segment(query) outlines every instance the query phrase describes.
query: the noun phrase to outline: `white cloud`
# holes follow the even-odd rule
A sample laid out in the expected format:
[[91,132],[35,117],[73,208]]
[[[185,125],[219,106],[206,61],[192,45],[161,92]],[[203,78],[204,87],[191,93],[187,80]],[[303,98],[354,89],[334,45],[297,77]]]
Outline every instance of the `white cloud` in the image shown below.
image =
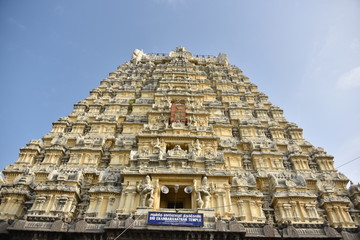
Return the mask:
[[343,74],[338,80],[338,85],[343,88],[349,88],[356,87],[360,87],[360,66],[358,66]]

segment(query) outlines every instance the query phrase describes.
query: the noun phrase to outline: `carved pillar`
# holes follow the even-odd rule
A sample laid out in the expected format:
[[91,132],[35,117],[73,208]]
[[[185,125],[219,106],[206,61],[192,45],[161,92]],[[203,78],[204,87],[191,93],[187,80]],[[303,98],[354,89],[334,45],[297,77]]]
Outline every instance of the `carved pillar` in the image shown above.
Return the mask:
[[295,221],[299,221],[300,219],[299,213],[298,212],[297,205],[296,201],[292,201],[290,202],[293,212],[293,218]]
[[309,170],[309,166],[307,161],[305,160],[303,161],[304,169]]
[[327,170],[332,170],[332,164],[331,166],[330,161],[326,160],[325,161],[325,165],[326,163]]
[[129,191],[128,196],[125,203],[125,212],[130,212],[132,207],[134,203],[135,195],[137,193],[133,192],[130,192]]
[[112,196],[112,197],[109,198],[109,202],[106,208],[106,213],[108,214],[112,212],[113,212],[113,206],[115,202],[116,198]]
[[101,206],[102,201],[103,197],[97,197],[96,200],[96,204],[94,210],[94,211],[98,216],[100,206]]
[[319,219],[320,217],[317,211],[316,207],[316,203],[313,203],[312,206],[315,218]]
[[4,211],[5,208],[6,210],[5,206],[6,206],[9,199],[8,197],[4,197],[1,199],[0,212],[1,213],[5,212]]
[[24,211],[24,209],[22,205],[24,202],[22,199],[16,199],[15,203],[15,207],[16,207],[14,210],[15,215],[18,216]]
[[94,212],[94,211],[96,204],[96,197],[92,196],[90,198],[90,202],[87,212],[90,213]]
[[32,208],[34,210],[40,210],[40,206],[44,203],[45,200],[42,200],[38,198],[35,200],[35,202]]
[[128,196],[128,192],[123,192],[121,196],[119,205],[118,210],[122,211],[124,210],[125,200],[126,200]]
[[348,207],[343,206],[345,207],[343,207],[339,206],[339,210],[341,214],[344,221],[345,222],[352,222],[351,216],[349,215],[348,211]]
[[307,214],[308,212],[309,219],[315,220],[313,219],[318,219],[319,217],[317,213],[315,204],[309,203],[311,204],[306,204],[305,206]]
[[311,204],[309,204],[301,203],[301,207],[305,209],[305,220],[309,220],[313,218],[312,214],[313,215],[312,211],[311,207],[312,208]]
[[327,215],[329,219],[330,224],[331,223],[335,223],[336,221],[336,217],[335,219],[334,213],[332,207],[326,207],[325,210],[326,208]]
[[223,193],[220,193],[221,200],[219,201],[221,201],[221,205],[219,206],[224,206],[222,207],[224,212],[226,212],[227,208],[227,207],[225,206],[229,204],[226,204],[226,192],[221,192]]
[[226,192],[226,196],[228,204],[226,204],[227,206],[227,211],[229,212],[233,212],[231,200],[230,190],[228,189]]
[[54,203],[54,197],[46,196],[45,197],[45,201],[42,206],[42,209],[39,209],[44,211],[45,214],[45,212],[49,212],[51,208],[52,205],[53,207]]
[[75,200],[73,197],[71,198],[70,198],[67,205],[64,210],[66,212],[71,212],[72,206]]
[[128,209],[129,213],[130,212],[132,208],[133,208],[135,204],[135,200],[136,192],[131,192],[130,195],[130,203],[131,203],[129,208]]
[[292,219],[291,209],[291,205],[286,203],[283,204],[283,205],[285,216],[285,218],[289,220],[290,219]]
[[253,200],[249,200],[249,213],[250,221],[256,220],[256,215],[253,208],[254,208],[254,202]]
[[245,220],[246,217],[245,214],[243,206],[243,201],[241,200],[239,200],[238,199],[237,204],[239,211],[240,220]]
[[219,211],[223,212],[224,211],[220,209],[222,209],[221,206],[222,206],[221,201],[221,197],[222,199],[221,193],[216,193],[215,195],[216,199],[216,203]]
[[6,205],[8,205],[6,209],[8,213],[11,213],[11,211],[14,207],[16,203],[16,199],[11,198],[8,202],[8,204]]
[[280,214],[281,220],[282,220],[286,219],[285,212],[283,205],[279,204],[278,203],[278,207]]
[[298,203],[299,209],[300,218],[305,221],[308,220],[309,220],[309,216],[306,208],[307,203],[306,205],[304,202],[300,202]]
[[262,209],[262,201],[256,201],[255,203],[257,207],[258,211],[258,216],[262,217],[261,218],[265,219],[265,215],[263,210]]
[[329,171],[330,170],[333,170],[333,165],[332,161],[328,161],[330,160],[326,161],[328,166]]
[[340,207],[334,206],[333,208],[336,214],[338,220],[337,223],[340,223],[344,221],[343,216],[342,218],[341,214],[342,216],[341,211],[339,208]]

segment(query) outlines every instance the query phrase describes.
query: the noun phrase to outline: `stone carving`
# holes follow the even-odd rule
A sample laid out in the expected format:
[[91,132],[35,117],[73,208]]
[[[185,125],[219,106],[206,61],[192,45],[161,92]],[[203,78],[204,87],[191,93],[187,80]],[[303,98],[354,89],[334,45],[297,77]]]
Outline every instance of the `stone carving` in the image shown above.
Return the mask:
[[201,186],[200,187],[196,186],[196,182],[194,183],[195,187],[195,190],[197,194],[197,198],[196,200],[198,209],[199,208],[206,208],[204,209],[210,208],[211,193],[211,188],[209,184],[206,176],[204,176],[201,182]]
[[272,188],[274,188],[278,186],[282,186],[290,189],[295,188],[302,188],[306,186],[306,181],[304,177],[304,176],[299,173],[295,173],[281,172],[283,173],[275,174],[269,174],[268,177],[269,177]]
[[81,232],[82,233],[86,231],[88,224],[85,220],[81,220],[77,222],[76,222],[75,226],[75,230],[73,231],[77,232]]
[[76,141],[76,145],[80,147],[84,147],[88,148],[95,147],[102,147],[104,145],[105,141],[106,140],[101,137],[99,137],[83,136],[82,135],[78,137]]
[[172,104],[171,98],[170,98],[167,96],[165,96],[164,100],[166,101],[168,108],[171,108]]
[[13,183],[15,184],[32,185],[34,181],[35,175],[29,168],[26,168],[25,172],[24,173],[19,175],[15,178]]
[[238,187],[246,187],[247,190],[247,187],[251,186],[255,187],[256,183],[256,179],[255,179],[254,175],[249,172],[242,172],[244,173],[239,173],[233,177],[232,181],[232,185]]
[[322,181],[318,180],[316,185],[319,191],[326,193],[335,193],[337,191],[337,187],[335,183],[334,182],[330,180]]
[[131,161],[135,160],[138,154],[138,152],[133,150],[130,151],[130,156],[129,157],[130,161]]
[[295,227],[293,226],[291,221],[288,221],[284,224],[285,228],[283,230],[283,237],[294,238],[298,238],[299,236],[299,235]]
[[172,128],[175,129],[185,129],[185,123],[183,122],[172,122],[171,125]]
[[161,150],[161,144],[159,138],[157,138],[153,145],[154,151],[152,152],[156,153],[159,153]]
[[299,145],[294,142],[296,141],[290,140],[288,146],[288,152],[291,153],[296,154],[300,154],[302,151],[300,147],[298,146]]
[[225,138],[227,139],[222,139],[220,143],[220,146],[226,148],[230,148],[235,146],[236,142],[233,138]]
[[180,145],[174,145],[176,146],[172,149],[168,151],[169,158],[170,157],[174,157],[185,158],[187,155],[187,151],[182,149]]
[[215,227],[217,231],[225,231],[229,230],[227,228],[227,224],[224,220],[223,221],[221,217],[218,217],[216,223]]
[[78,170],[79,169],[71,169],[63,168],[65,169],[60,169],[57,167],[55,167],[49,174],[47,178],[50,181],[64,181],[75,182],[80,183],[83,179],[83,172]]
[[164,128],[168,128],[169,122],[169,121],[168,117],[165,117],[162,113],[159,119],[160,123],[161,123],[166,127]]
[[213,145],[209,144],[207,144],[204,148],[204,155],[206,159],[211,159],[215,158],[216,154],[216,147],[217,147],[215,143]]
[[153,203],[154,195],[154,188],[155,188],[149,175],[147,175],[143,181],[141,182],[143,183],[138,184],[137,189],[137,190],[140,194],[140,206],[152,207]]
[[217,58],[217,59],[220,64],[229,65],[229,62],[226,54],[222,53],[220,53]]
[[65,144],[67,140],[68,139],[64,136],[63,135],[61,132],[60,134],[52,139],[51,144],[54,145],[59,145],[61,146]]
[[139,157],[144,158],[148,157],[150,152],[149,148],[148,146],[144,146],[139,152]]
[[106,170],[100,172],[99,177],[99,182],[103,183],[112,184],[118,183],[120,176],[121,175],[117,172],[115,172],[109,168],[104,169]]
[[146,56],[142,50],[136,49],[133,52],[132,56],[132,60],[131,61],[136,64],[138,64],[142,59],[142,58]]
[[197,119],[195,115],[190,115],[188,122],[189,125],[192,126],[197,126]]
[[128,228],[132,227],[132,225],[133,225],[135,220],[134,219],[134,218],[133,214],[128,215],[130,216],[125,220],[125,227]]
[[202,146],[198,139],[196,141],[192,143],[192,153],[196,156],[200,156],[202,150]]
[[265,225],[263,228],[264,233],[265,237],[272,238],[270,237],[275,237],[274,228],[272,224],[267,221],[266,220]]
[[229,222],[229,231],[234,232],[244,232],[246,231],[243,225],[233,217],[232,217],[230,221]]

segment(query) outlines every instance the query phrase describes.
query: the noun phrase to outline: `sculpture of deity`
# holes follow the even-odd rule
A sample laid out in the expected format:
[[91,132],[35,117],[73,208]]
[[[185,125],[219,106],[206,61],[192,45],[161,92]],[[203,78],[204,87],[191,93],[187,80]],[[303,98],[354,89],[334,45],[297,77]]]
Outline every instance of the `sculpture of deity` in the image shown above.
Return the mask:
[[200,188],[196,190],[196,191],[198,195],[197,200],[196,198],[198,208],[210,208],[211,192],[210,194],[211,189],[210,184],[209,186],[207,178],[208,177],[204,176],[201,183],[202,183]]
[[202,146],[198,139],[193,143],[193,153],[197,156],[199,156],[201,152],[202,148]]
[[[153,193],[154,191],[154,186],[152,183],[152,181],[149,175],[147,175],[143,181],[137,186],[137,190],[140,194],[140,206],[143,206],[152,207],[153,203],[152,199],[154,199]],[[150,200],[147,201],[146,202],[148,195]]]

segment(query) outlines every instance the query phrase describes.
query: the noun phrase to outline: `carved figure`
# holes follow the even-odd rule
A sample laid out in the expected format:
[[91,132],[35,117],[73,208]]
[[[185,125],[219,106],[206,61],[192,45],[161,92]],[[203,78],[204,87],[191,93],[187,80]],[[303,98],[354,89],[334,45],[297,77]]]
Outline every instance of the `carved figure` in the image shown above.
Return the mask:
[[154,148],[154,152],[156,153],[160,152],[161,146],[159,138],[157,138],[153,146]]
[[48,180],[53,181],[51,180],[56,180],[57,177],[59,173],[57,169],[58,168],[54,168],[50,173],[47,178]]
[[187,151],[182,149],[180,146],[181,145],[176,145],[174,148],[168,151],[169,156],[174,157],[186,157],[187,153]]
[[51,142],[52,145],[63,145],[65,144],[67,139],[61,134],[59,134],[59,136],[54,137]]
[[143,181],[143,182],[141,183],[137,186],[137,190],[140,194],[140,206],[145,206],[152,207],[153,201],[154,200],[148,200],[146,205],[147,196],[148,197],[149,195],[149,199],[154,199],[153,193],[154,191],[154,186],[149,175],[147,175]]
[[145,55],[143,51],[138,49],[136,49],[133,51],[132,58],[132,63],[133,61],[136,65],[140,60],[141,62],[142,57]]
[[211,192],[210,194],[211,189],[210,184],[209,186],[207,178],[208,177],[204,176],[201,183],[202,183],[201,187],[198,189],[196,191],[198,195],[197,200],[196,198],[198,208],[210,208]]
[[197,124],[197,119],[195,115],[193,117],[192,114],[189,118],[189,124],[192,126],[196,126],[197,125],[196,122]]
[[247,175],[248,179],[247,179],[249,184],[252,185],[256,185],[256,180],[253,174],[251,173],[247,173]]
[[299,173],[297,173],[296,176],[297,181],[299,185],[305,187],[306,185],[306,181],[304,177],[304,176]]
[[278,185],[278,181],[276,177],[275,178],[274,174],[270,174],[268,175],[270,179],[270,181],[273,187],[276,187]]
[[201,152],[202,148],[202,146],[198,139],[193,143],[193,153],[197,156],[199,156]]
[[171,100],[171,99],[166,96],[165,98],[166,102],[167,100],[168,106],[170,109],[172,105]]
[[85,136],[81,135],[76,139],[76,145],[80,146],[84,145],[84,137]]
[[161,123],[163,123],[165,126],[165,128],[168,128],[168,124],[169,125],[167,117],[166,117],[162,114],[161,113],[160,119],[159,119]]
[[294,143],[296,142],[292,140],[290,141],[289,142],[288,149],[289,153],[293,153],[298,154],[302,152],[302,151],[298,144]]
[[139,156],[142,157],[148,157],[149,153],[149,147],[148,146],[144,146],[140,152]]
[[134,160],[137,153],[137,151],[131,150],[130,153],[130,158],[129,156],[130,160]]

